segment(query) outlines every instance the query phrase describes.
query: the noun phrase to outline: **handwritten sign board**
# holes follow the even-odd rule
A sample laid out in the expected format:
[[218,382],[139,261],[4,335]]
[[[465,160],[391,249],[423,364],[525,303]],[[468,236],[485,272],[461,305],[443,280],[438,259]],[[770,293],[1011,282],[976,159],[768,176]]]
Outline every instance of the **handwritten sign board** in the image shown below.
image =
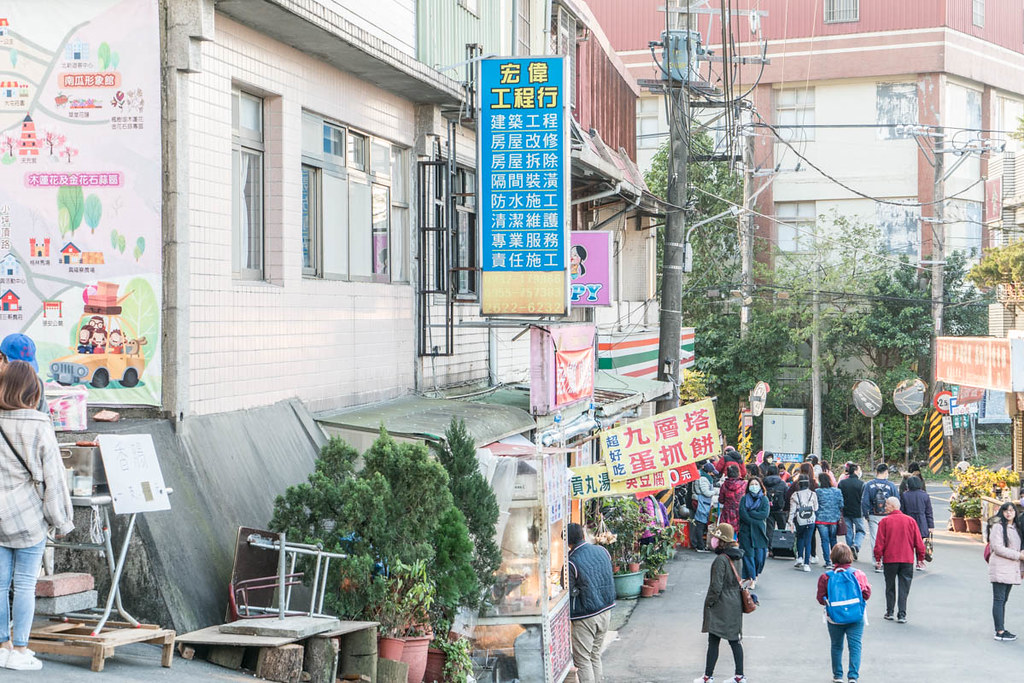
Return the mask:
[[599,436],[611,481],[632,479],[657,472],[670,470],[713,457],[721,452],[714,406],[711,398],[700,401],[610,430],[602,431]]
[[172,509],[170,503],[152,438],[149,434],[135,435],[99,435],[98,441],[110,491],[115,514],[128,514]]

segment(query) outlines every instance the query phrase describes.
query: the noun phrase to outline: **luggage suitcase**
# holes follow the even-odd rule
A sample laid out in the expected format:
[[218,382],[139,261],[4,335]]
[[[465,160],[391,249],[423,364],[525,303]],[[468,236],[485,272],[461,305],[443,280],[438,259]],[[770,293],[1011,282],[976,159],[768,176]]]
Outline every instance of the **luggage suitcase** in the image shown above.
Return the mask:
[[795,549],[796,541],[795,533],[791,531],[783,529],[774,529],[770,543],[770,549],[774,558],[787,558],[792,559],[796,557],[796,553]]

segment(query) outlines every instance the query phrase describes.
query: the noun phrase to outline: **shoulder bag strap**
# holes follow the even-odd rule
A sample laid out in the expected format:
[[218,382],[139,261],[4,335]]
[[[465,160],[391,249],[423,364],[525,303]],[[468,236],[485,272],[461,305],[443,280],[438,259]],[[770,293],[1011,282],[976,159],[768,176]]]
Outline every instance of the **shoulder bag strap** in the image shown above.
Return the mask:
[[742,581],[731,559],[726,556],[727,561],[737,581],[742,589]]
[[34,483],[41,484],[42,482],[37,481],[34,475],[24,459],[13,445],[5,431],[0,425],[0,434],[8,447],[30,476],[30,480]]

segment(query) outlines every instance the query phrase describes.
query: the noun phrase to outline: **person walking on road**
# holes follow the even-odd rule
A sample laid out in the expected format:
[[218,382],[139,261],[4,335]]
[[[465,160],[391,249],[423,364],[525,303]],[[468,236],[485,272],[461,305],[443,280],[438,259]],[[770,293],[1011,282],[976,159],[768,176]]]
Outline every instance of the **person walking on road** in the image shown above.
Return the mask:
[[616,594],[610,555],[604,547],[586,542],[583,527],[575,522],[568,525],[567,534],[570,547],[569,559],[570,617],[573,660],[577,670],[577,680],[581,683],[600,683],[602,676],[601,650],[609,627],[611,610],[615,605]]
[[882,563],[886,587],[886,611],[883,618],[892,621],[894,606],[897,610],[895,617],[898,623],[906,623],[907,600],[914,574],[914,560],[923,561],[925,556],[925,546],[917,524],[913,519],[900,511],[900,500],[894,496],[887,499],[885,506],[886,515],[879,524],[875,538],[874,553],[876,563]]
[[[923,490],[924,484],[920,476],[914,475],[907,479],[908,488],[901,496],[901,502],[903,513],[914,519],[917,524],[923,539],[929,539],[934,528],[933,510],[930,496]],[[923,561],[917,563],[917,570],[923,570],[925,566]]]
[[993,605],[992,610],[995,632],[994,639],[1000,641],[1013,641],[1017,639],[1016,635],[1006,630],[1004,622],[1006,604],[1012,587],[1021,584],[1024,570],[1024,552],[1022,552],[1022,539],[1018,524],[1016,506],[1011,502],[1006,502],[1000,508],[988,534],[991,553],[989,557],[989,575],[993,591]]
[[[873,543],[877,540],[879,522],[886,516],[886,501],[890,498],[898,498],[898,491],[895,485],[888,480],[889,467],[884,463],[880,463],[876,468],[876,475],[874,479],[864,485],[861,500],[862,515],[868,519]],[[876,561],[875,572],[882,573],[881,563]]]
[[741,477],[741,471],[735,463],[730,463],[726,469],[726,476],[721,485],[719,493],[719,503],[722,508],[718,519],[719,523],[729,523],[735,530],[739,525],[739,511],[740,501],[746,491],[747,481]]
[[691,535],[691,546],[699,553],[711,552],[707,549],[705,539],[714,493],[714,478],[716,471],[712,463],[706,462],[703,467],[701,474],[694,487],[696,502],[693,533]]
[[842,657],[845,639],[849,651],[847,674],[849,683],[858,682],[862,648],[862,638],[865,625],[866,601],[871,597],[871,587],[864,572],[851,567],[853,559],[852,549],[840,541],[832,548],[830,557],[834,570],[823,573],[819,578],[817,589],[817,601],[825,607],[825,616],[831,642],[831,661],[834,683],[843,683]]
[[[26,671],[42,669],[42,663],[27,646],[35,609],[36,584],[46,544],[48,527],[54,527],[59,537],[74,530],[72,506],[63,464],[52,424],[48,416],[38,411],[40,389],[39,378],[31,365],[24,361],[12,361],[5,366],[0,377],[0,432],[3,436],[0,452],[0,597],[0,668]],[[9,595],[13,583],[13,613]]]
[[864,483],[861,478],[861,467],[855,463],[847,463],[845,478],[840,481],[838,487],[843,496],[843,514],[847,530],[846,541],[852,551],[854,560],[858,559],[860,549],[867,530],[861,504]]
[[740,525],[738,538],[740,547],[744,552],[742,577],[749,582],[747,586],[750,590],[756,587],[756,580],[763,570],[766,559],[769,542],[766,526],[766,521],[770,513],[770,503],[763,490],[763,483],[758,479],[752,478],[748,480],[747,491],[741,500],[739,508]]
[[911,462],[908,468],[908,471],[903,478],[899,486],[899,494],[901,495],[907,491],[909,487],[909,480],[914,476],[921,478],[921,489],[927,491],[921,471],[921,464],[917,462]]
[[815,523],[820,539],[826,569],[832,569],[831,554],[832,547],[837,543],[837,531],[838,523],[842,515],[844,500],[842,494],[833,484],[830,474],[823,470],[818,479],[818,487],[815,493],[818,504]]
[[744,555],[743,550],[737,547],[733,528],[728,522],[719,525],[710,533],[717,555],[710,569],[710,581],[704,605],[702,633],[708,633],[708,645],[704,676],[695,679],[694,683],[713,683],[721,640],[729,641],[735,664],[735,676],[728,680],[734,683],[747,683],[743,671],[742,625],[743,611],[738,566]]
[[795,531],[797,542],[797,559],[794,565],[796,569],[809,573],[812,550],[811,540],[815,532],[815,525],[818,501],[814,491],[810,487],[810,481],[802,474],[794,485],[795,491],[790,500],[789,526]]
[[770,512],[767,520],[766,533],[770,540],[775,529],[785,529],[787,517],[786,510],[786,494],[789,487],[779,474],[778,466],[770,465],[766,469],[766,476],[764,480],[764,488],[770,504]]

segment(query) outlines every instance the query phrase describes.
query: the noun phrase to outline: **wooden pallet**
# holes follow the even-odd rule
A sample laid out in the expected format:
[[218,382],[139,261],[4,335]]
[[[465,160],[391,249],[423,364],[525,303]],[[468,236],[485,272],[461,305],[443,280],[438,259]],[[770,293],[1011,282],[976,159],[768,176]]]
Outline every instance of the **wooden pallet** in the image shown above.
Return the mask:
[[99,621],[90,619],[54,619],[46,625],[36,625],[30,633],[29,648],[37,653],[55,654],[91,657],[91,671],[98,672],[103,670],[106,659],[114,655],[117,647],[135,643],[157,644],[162,646],[161,665],[167,669],[171,666],[176,632],[155,625],[141,624],[137,627],[124,622],[108,622],[101,633],[95,636],[91,633]]

